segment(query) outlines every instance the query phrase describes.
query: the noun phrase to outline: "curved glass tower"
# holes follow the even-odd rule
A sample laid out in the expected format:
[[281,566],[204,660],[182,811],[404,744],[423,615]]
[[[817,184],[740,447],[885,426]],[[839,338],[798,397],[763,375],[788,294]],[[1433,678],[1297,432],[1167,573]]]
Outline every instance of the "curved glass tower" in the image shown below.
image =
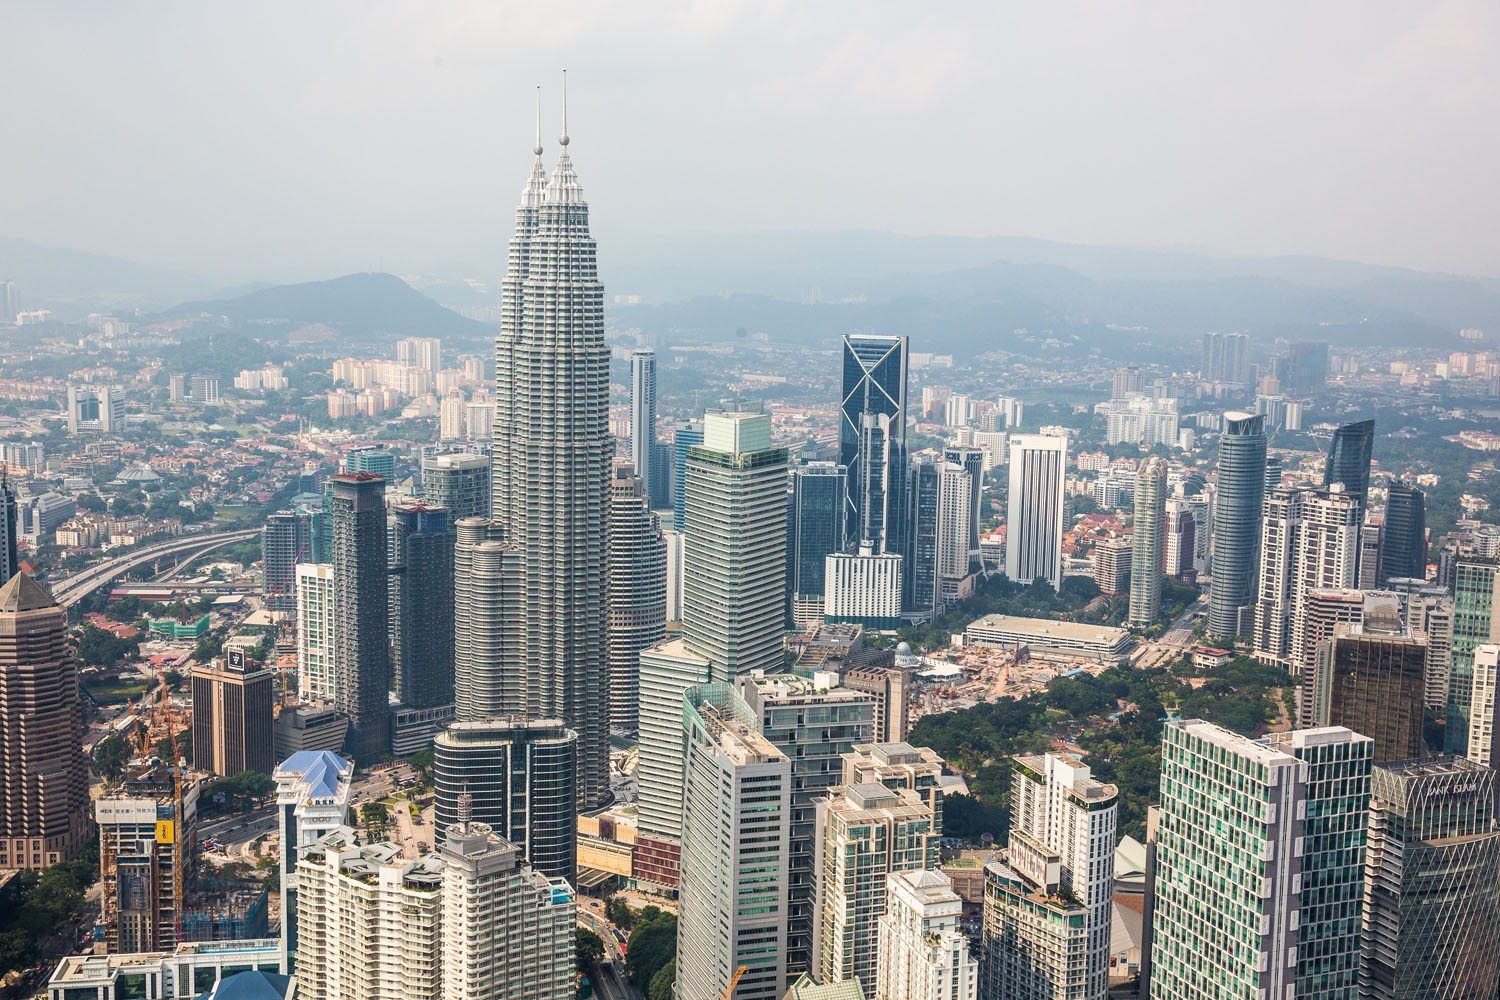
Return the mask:
[[1230,411],[1224,416],[1224,429],[1219,442],[1216,499],[1213,514],[1213,545],[1208,632],[1213,637],[1234,637],[1249,627],[1248,620],[1242,622],[1242,611],[1254,608],[1257,555],[1264,499],[1267,439],[1264,433],[1264,416]]
[[1356,497],[1362,513],[1366,506],[1373,444],[1374,420],[1367,420],[1342,425],[1335,431],[1326,459],[1324,481],[1325,486],[1342,483],[1347,493]]

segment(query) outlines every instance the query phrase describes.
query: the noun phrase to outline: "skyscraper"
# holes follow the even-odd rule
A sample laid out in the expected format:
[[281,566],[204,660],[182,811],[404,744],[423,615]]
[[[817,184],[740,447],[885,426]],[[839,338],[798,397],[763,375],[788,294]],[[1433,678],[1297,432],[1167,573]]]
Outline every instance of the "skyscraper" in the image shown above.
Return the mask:
[[282,954],[284,963],[297,951],[297,862],[301,849],[343,825],[348,814],[354,768],[353,762],[330,751],[298,751],[285,760],[275,770],[277,825],[280,842],[280,901]]
[[19,510],[16,496],[10,485],[5,468],[0,466],[0,587],[9,581],[19,570],[18,550],[17,546],[18,538]]
[[1389,488],[1386,507],[1378,579],[1381,584],[1396,578],[1425,579],[1427,562],[1425,495],[1418,487],[1399,482]]
[[640,652],[660,642],[665,635],[666,609],[666,546],[657,517],[650,509],[643,482],[629,460],[616,460],[612,467],[608,529],[608,649],[610,676],[610,726],[634,734],[638,729]]
[[302,563],[296,566],[297,616],[297,691],[302,701],[337,701],[338,681],[335,667],[337,638],[334,572],[331,564]]
[[401,704],[407,708],[431,708],[454,705],[454,537],[448,508],[419,500],[406,500],[391,505],[388,518],[390,566],[390,614],[392,670]]
[[490,459],[486,456],[452,452],[424,455],[421,464],[421,497],[434,505],[448,508],[452,523],[467,517],[489,518],[490,514]]
[[712,997],[723,994],[733,978],[739,979],[732,995],[743,1000],[778,1000],[785,988],[789,843],[792,807],[791,762],[756,730],[756,717],[731,685],[710,683],[687,691],[684,712],[685,746],[681,891],[679,899],[677,996]]
[[0,587],[0,869],[41,869],[71,859],[82,849],[88,836],[89,766],[80,744],[83,738],[75,664],[67,643],[67,612],[27,574],[19,571]]
[[846,532],[850,542],[871,541],[879,553],[904,551],[904,486],[907,456],[906,445],[908,342],[905,337],[847,334],[842,341],[843,374],[841,402],[839,463],[846,468],[848,477]]
[[939,603],[938,552],[940,473],[941,463],[919,458],[910,462],[907,485],[907,508],[910,518],[906,552],[903,610],[914,617],[929,618],[936,614]]
[[311,562],[312,531],[313,527],[311,512],[304,510],[281,510],[268,515],[263,531],[262,544],[264,591],[267,608],[274,611],[290,611],[296,608],[296,567],[299,562]]
[[793,477],[792,556],[791,588],[794,605],[798,600],[821,602],[824,590],[825,561],[828,554],[845,550],[844,519],[846,510],[847,470],[833,462],[809,462],[795,469]]
[[886,911],[880,918],[879,949],[875,995],[883,1000],[980,1000],[978,964],[970,954],[969,939],[962,926],[963,901],[953,889],[950,878],[938,870],[896,873],[888,881]]
[[944,449],[943,457],[945,462],[959,466],[964,470],[970,481],[969,493],[971,504],[968,545],[971,568],[977,571],[980,567],[980,555],[979,542],[983,517],[983,493],[985,465],[983,448],[963,446],[949,446]]
[[226,647],[224,656],[210,663],[195,666],[192,671],[192,762],[198,770],[225,777],[249,771],[269,776],[274,768],[273,745],[273,673],[250,658],[243,648]]
[[657,378],[656,352],[649,349],[636,349],[630,353],[630,365],[629,458],[637,474],[645,485],[649,500],[649,490],[655,474],[656,448]]
[[1011,438],[1005,565],[1005,575],[1014,582],[1028,584],[1038,578],[1046,579],[1056,589],[1060,589],[1063,571],[1062,537],[1066,527],[1063,517],[1067,438],[1059,436],[1019,434]]
[[1154,456],[1143,461],[1137,471],[1135,487],[1130,594],[1127,622],[1132,628],[1145,629],[1155,622],[1161,607],[1161,580],[1163,569],[1165,544],[1167,475],[1166,463],[1162,458]]
[[1332,636],[1319,645],[1316,653],[1313,722],[1317,726],[1343,726],[1373,739],[1372,761],[1380,764],[1426,756],[1423,738],[1424,678],[1428,638],[1403,626],[1395,598],[1366,594],[1360,623],[1336,626]]
[[1323,486],[1328,487],[1341,483],[1348,494],[1355,497],[1362,515],[1366,508],[1373,446],[1374,420],[1366,420],[1338,426],[1334,434],[1326,458]]
[[1213,512],[1212,571],[1207,632],[1212,638],[1230,638],[1247,632],[1252,626],[1261,520],[1265,493],[1266,440],[1263,429],[1263,417],[1235,411],[1224,414],[1224,429],[1219,440],[1217,491]]
[[608,801],[608,668],[606,652],[606,526],[609,465],[614,450],[608,431],[609,352],[604,341],[603,288],[597,277],[596,246],[589,232],[589,212],[569,154],[565,112],[560,156],[549,180],[544,172],[538,139],[535,162],[519,203],[502,287],[501,328],[497,339],[492,512],[519,558],[521,574],[517,662],[529,714],[563,719],[579,733],[579,805],[588,808]]
[[454,656],[455,718],[459,721],[476,721],[503,715],[526,714],[531,710],[522,681],[518,633],[523,627],[520,559],[514,548],[499,540],[501,529],[498,523],[481,518],[465,518],[457,522],[454,549]]
[[1372,751],[1370,738],[1336,727],[1277,733],[1255,741],[1201,721],[1171,720],[1164,727],[1151,958],[1151,996],[1156,1000],[1199,1000],[1203,997],[1258,996],[1356,1000],[1360,955],[1360,922],[1356,914],[1363,887],[1363,861]]
[[674,442],[673,485],[674,530],[680,533],[685,530],[686,520],[686,465],[688,448],[703,444],[703,428],[701,422],[692,422],[676,428]]
[[945,460],[938,469],[935,543],[937,607],[942,610],[956,594],[975,568],[974,558],[969,546],[974,534],[973,526],[975,477],[963,466]]
[[1180,579],[1193,577],[1197,570],[1195,555],[1197,548],[1197,532],[1207,527],[1198,525],[1192,503],[1181,499],[1171,499],[1164,504],[1164,527],[1163,570],[1164,574]]
[[466,807],[470,819],[485,823],[518,847],[530,865],[547,875],[576,882],[576,733],[557,720],[499,717],[482,721],[457,722],[438,735],[434,744],[435,830],[439,837],[460,820]]
[[1445,753],[1461,756],[1468,752],[1470,711],[1474,674],[1474,656],[1477,646],[1500,643],[1500,614],[1496,613],[1500,600],[1500,562],[1477,557],[1465,557],[1458,561],[1455,571],[1453,623],[1444,745]]
[[334,592],[334,672],[336,705],[351,720],[345,750],[358,761],[370,761],[389,748],[388,716],[391,678],[388,562],[384,478],[374,473],[360,472],[332,476],[332,557]]
[[1245,385],[1250,382],[1250,370],[1248,358],[1248,336],[1241,333],[1210,333],[1203,336],[1203,360],[1200,373],[1203,379]]
[[395,479],[395,456],[387,445],[370,445],[353,448],[345,454],[343,462],[343,472],[347,474],[373,474],[381,477],[388,483]]
[[1373,1000],[1433,1000],[1494,995],[1500,962],[1500,833],[1496,824],[1496,773],[1457,756],[1392,764],[1373,769],[1363,904],[1363,945],[1359,996]]

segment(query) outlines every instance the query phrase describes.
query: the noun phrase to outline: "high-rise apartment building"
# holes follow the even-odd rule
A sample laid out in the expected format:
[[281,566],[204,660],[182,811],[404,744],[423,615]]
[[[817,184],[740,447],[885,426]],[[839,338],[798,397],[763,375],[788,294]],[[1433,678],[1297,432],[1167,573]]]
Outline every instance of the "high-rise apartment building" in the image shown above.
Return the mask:
[[576,880],[576,774],[577,734],[557,720],[498,717],[485,721],[458,721],[438,735],[434,745],[435,829],[439,836],[459,821],[466,807],[469,818],[484,823],[516,845],[531,866],[551,877]]
[[330,751],[299,751],[288,757],[275,769],[277,829],[280,841],[280,878],[279,882],[283,968],[291,968],[290,959],[296,952],[297,906],[296,866],[302,849],[344,825],[348,815],[354,767],[353,762]]
[[1354,588],[1358,584],[1357,567],[1361,516],[1357,499],[1337,484],[1325,489],[1276,490],[1264,503],[1254,641],[1256,659],[1285,666],[1308,683],[1317,650],[1298,641],[1305,629],[1307,595],[1311,590]]
[[1161,607],[1161,586],[1165,549],[1167,470],[1165,461],[1159,457],[1151,457],[1143,461],[1137,471],[1135,484],[1130,593],[1127,623],[1132,628],[1145,629],[1155,622]]
[[454,536],[449,509],[423,500],[406,500],[390,505],[388,519],[390,572],[390,655],[395,687],[403,707],[423,709],[454,705],[454,663]]
[[1332,636],[1320,644],[1315,654],[1313,722],[1314,726],[1342,726],[1371,738],[1374,742],[1372,758],[1377,764],[1426,756],[1423,738],[1424,679],[1428,642],[1427,637],[1404,626],[1395,599],[1366,594],[1360,623],[1335,626]]
[[1217,486],[1213,509],[1212,562],[1208,634],[1218,639],[1247,633],[1253,626],[1258,557],[1265,492],[1266,444],[1262,416],[1230,411],[1224,415],[1224,427],[1219,442]]
[[934,548],[938,607],[946,606],[945,594],[951,593],[959,581],[968,578],[975,567],[975,554],[970,547],[975,538],[974,517],[976,504],[973,494],[977,479],[969,468],[945,460],[937,471],[937,516]]
[[875,725],[876,697],[835,685],[835,676],[821,672],[811,680],[791,673],[741,679],[744,699],[755,716],[760,733],[791,762],[791,818],[789,847],[786,952],[787,974],[790,978],[811,971],[814,951],[813,926],[816,873],[813,862],[816,830],[816,801],[841,782],[842,755],[877,738]]
[[185,892],[196,836],[199,780],[185,773],[177,775],[177,764],[151,758],[129,770],[123,780],[92,802],[99,832],[101,881],[100,916],[105,946],[110,953],[137,953],[172,949],[182,941]]
[[1011,442],[1005,561],[1005,575],[1014,582],[1029,583],[1038,578],[1046,579],[1056,589],[1060,588],[1063,574],[1062,537],[1066,527],[1064,523],[1064,501],[1067,440],[1064,436],[1013,435]]
[[925,795],[907,788],[893,789],[875,782],[839,786],[817,802],[814,869],[817,878],[814,908],[814,978],[825,984],[858,977],[868,999],[874,997],[878,957],[878,922],[885,909],[887,879],[898,872],[923,870],[935,866],[940,823]]
[[1355,499],[1362,517],[1366,510],[1374,434],[1374,420],[1367,420],[1341,425],[1335,431],[1326,457],[1323,485],[1328,488],[1340,483],[1346,493]]
[[[353,830],[343,826],[303,848],[295,871],[298,893],[295,968],[298,997],[313,1000],[436,1000],[444,998],[442,969],[444,861],[432,855],[416,860],[405,859],[395,843],[360,845]],[[473,914],[475,922],[490,915]]]
[[311,512],[304,510],[281,510],[268,515],[262,538],[264,593],[267,608],[274,611],[293,611],[296,606],[296,568],[298,563],[311,561],[311,554],[313,525]]
[[607,586],[610,728],[630,733],[638,732],[640,653],[664,639],[666,618],[666,543],[656,516],[650,508],[644,483],[628,459],[613,462],[609,498]]
[[1389,488],[1384,520],[1378,579],[1381,584],[1397,578],[1422,580],[1426,578],[1427,553],[1425,507],[1425,494],[1415,486],[1398,482]]
[[893,874],[888,881],[886,911],[879,919],[877,978],[873,994],[881,1000],[979,1000],[979,968],[969,949],[969,939],[962,926],[963,901],[953,889],[950,878],[937,869]]
[[502,715],[525,714],[531,710],[521,676],[517,632],[523,627],[520,559],[515,549],[499,540],[502,526],[484,518],[464,518],[455,524],[454,563],[454,649],[455,717],[458,721],[476,721]]
[[1373,769],[1365,868],[1362,928],[1363,939],[1359,997],[1371,1000],[1433,1000],[1494,995],[1500,968],[1500,833],[1496,821],[1496,772],[1457,756],[1382,765]]
[[275,765],[273,754],[273,722],[274,680],[272,672],[249,657],[245,649],[227,646],[223,655],[210,663],[194,666],[191,677],[193,764],[199,770],[226,778],[248,770],[269,776]]
[[904,551],[907,407],[908,341],[905,337],[851,334],[843,337],[839,464],[846,468],[848,476],[846,534],[851,543],[870,541],[879,553]]
[[609,351],[604,341],[603,288],[598,278],[595,243],[589,232],[589,211],[563,135],[557,164],[549,180],[538,153],[518,206],[502,290],[500,331],[497,340],[492,514],[518,557],[520,572],[516,665],[529,715],[563,719],[578,732],[579,806],[587,809],[609,800],[608,685],[606,594],[608,477],[614,446],[608,430]]
[[88,839],[89,765],[81,746],[83,736],[75,664],[67,642],[67,612],[25,572],[18,572],[0,587],[0,869],[38,870],[74,858]]
[[1203,380],[1231,383],[1237,385],[1247,385],[1250,381],[1250,367],[1248,357],[1249,336],[1241,333],[1210,333],[1203,335],[1203,360],[1200,373]]
[[654,465],[657,458],[656,416],[657,412],[657,359],[655,351],[650,349],[637,349],[630,352],[629,459],[645,486],[648,496],[655,472]]
[[1199,526],[1192,504],[1183,499],[1168,499],[1164,505],[1163,532],[1163,554],[1162,573],[1181,580],[1193,577],[1200,568],[1195,558],[1198,532],[1207,530],[1207,525]]
[[821,602],[824,593],[825,561],[828,555],[845,550],[844,519],[847,503],[847,470],[833,462],[811,462],[798,467],[793,475],[792,522],[792,557],[791,590],[794,608],[799,601]]
[[421,497],[429,503],[448,508],[452,522],[468,517],[488,518],[490,514],[490,459],[486,456],[455,452],[445,452],[423,456],[421,463]]
[[331,476],[332,563],[334,591],[334,701],[350,721],[346,749],[357,760],[371,760],[389,749],[389,694],[391,682],[387,532],[384,496],[385,479],[376,473],[362,472]]
[[396,359],[398,364],[425,370],[435,376],[442,370],[441,343],[440,338],[420,337],[407,337],[396,341]]
[[523,863],[518,849],[481,822],[466,821],[450,826],[436,853],[442,864],[442,917],[440,941],[441,996],[447,1000],[568,1000],[576,996],[575,950],[577,907],[573,888],[561,878],[550,877]]
[[297,600],[297,689],[302,701],[337,701],[338,682],[335,666],[336,622],[334,572],[332,564],[304,564],[296,565],[295,573]]
[[968,519],[969,527],[968,546],[971,570],[978,570],[981,564],[980,547],[980,537],[983,519],[983,495],[985,460],[983,449],[969,446],[949,446],[944,449],[943,458],[945,462],[956,465],[963,469],[969,479],[970,514]]
[[1107,993],[1117,813],[1117,789],[1092,778],[1091,769],[1071,755],[1050,753],[1016,757],[1012,777],[1012,825],[1007,849],[986,866],[983,937],[983,978],[985,995],[1048,998],[1103,998]]
[[1158,1000],[1198,1000],[1203,997],[1258,996],[1357,1000],[1364,848],[1370,789],[1372,740],[1341,727],[1299,730],[1252,740],[1204,722],[1171,720],[1164,727],[1151,954],[1151,995]]
[[792,764],[785,755],[758,732],[754,713],[730,684],[710,684],[689,689],[684,700],[685,747],[681,883],[678,914],[677,995],[711,997],[723,994],[734,979],[739,981],[732,994],[743,1000],[779,1000],[787,980],[788,861],[792,808]]
[[1481,766],[1493,768],[1500,760],[1500,645],[1484,644],[1475,647],[1471,657],[1472,676],[1468,732],[1467,758]]
[[1496,614],[1500,601],[1500,561],[1476,557],[1466,557],[1458,559],[1454,575],[1454,599],[1444,750],[1447,754],[1462,755],[1468,752],[1472,690],[1475,673],[1474,656],[1477,646],[1500,643],[1500,614]]

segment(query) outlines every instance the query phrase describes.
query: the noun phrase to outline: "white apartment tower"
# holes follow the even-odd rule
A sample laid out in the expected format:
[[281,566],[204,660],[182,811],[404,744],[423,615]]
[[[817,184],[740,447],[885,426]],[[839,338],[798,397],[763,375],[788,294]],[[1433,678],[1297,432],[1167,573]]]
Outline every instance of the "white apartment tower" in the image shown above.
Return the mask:
[[281,940],[283,971],[290,971],[290,959],[297,950],[297,863],[302,849],[343,826],[348,813],[354,767],[353,761],[330,751],[298,751],[277,766],[273,776],[277,791],[276,807],[280,845],[280,886]]
[[1137,471],[1135,484],[1130,593],[1127,623],[1132,628],[1145,629],[1154,623],[1161,607],[1161,579],[1164,561],[1167,481],[1167,468],[1164,459],[1154,456],[1143,461]]
[[297,618],[297,674],[298,694],[303,702],[320,701],[334,701],[337,693],[337,676],[334,666],[336,614],[334,603],[334,576],[332,564],[310,563],[296,565],[295,575]]
[[1063,574],[1062,539],[1065,527],[1063,514],[1067,441],[1065,437],[1021,434],[1011,437],[1006,534],[1005,575],[1013,581],[1026,584],[1038,578],[1046,579],[1056,589],[1060,588]]
[[970,956],[968,935],[962,929],[963,900],[953,890],[951,880],[938,869],[896,873],[888,881],[886,910],[879,920],[878,977],[874,986],[874,1000],[979,1000],[978,963]]

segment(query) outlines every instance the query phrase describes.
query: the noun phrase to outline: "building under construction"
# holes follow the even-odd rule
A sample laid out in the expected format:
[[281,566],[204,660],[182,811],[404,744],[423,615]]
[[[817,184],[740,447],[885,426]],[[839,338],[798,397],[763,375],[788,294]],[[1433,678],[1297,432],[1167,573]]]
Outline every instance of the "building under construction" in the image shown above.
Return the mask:
[[198,777],[155,758],[146,758],[133,764],[122,782],[96,801],[95,815],[99,830],[102,889],[100,925],[96,930],[96,945],[114,954],[170,950],[183,940],[183,904],[194,851],[200,786]]

